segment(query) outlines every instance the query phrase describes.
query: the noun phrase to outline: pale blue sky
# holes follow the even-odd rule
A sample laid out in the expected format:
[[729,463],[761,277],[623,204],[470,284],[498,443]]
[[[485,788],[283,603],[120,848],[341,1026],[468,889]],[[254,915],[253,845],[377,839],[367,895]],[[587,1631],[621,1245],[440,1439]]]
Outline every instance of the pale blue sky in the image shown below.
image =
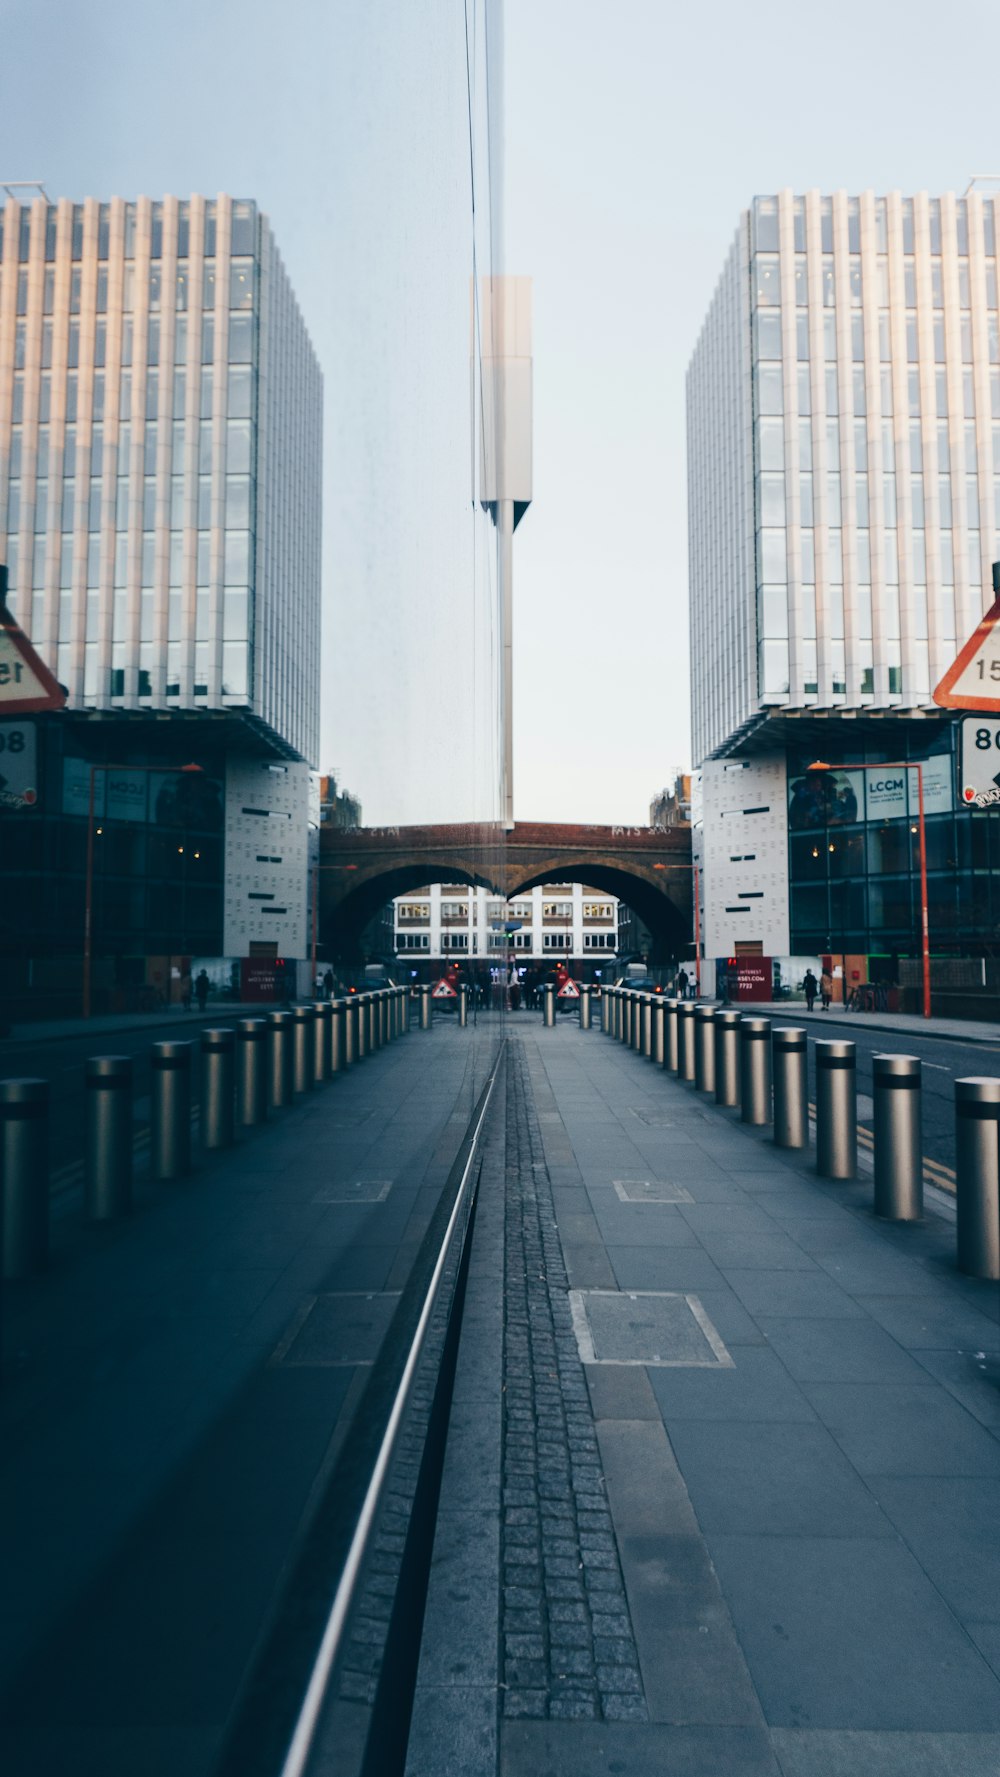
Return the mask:
[[[1000,171],[996,81],[1000,11],[985,0],[899,4],[669,6],[650,0],[506,0],[507,268],[535,278],[535,503],[516,535],[516,812],[523,818],[637,821],[672,767],[688,764],[684,414],[684,370],[740,211],[753,194],[780,188],[962,190],[972,172]],[[93,6],[0,0],[0,178],[44,177],[53,196],[218,191],[256,197],[269,213],[328,377],[325,704],[323,758],[361,791],[369,819],[413,818],[475,792],[462,747],[442,724],[439,682],[468,646],[461,574],[435,594],[465,546],[462,526],[422,525],[406,429],[380,447],[377,420],[388,413],[400,365],[423,344],[419,317],[437,264],[461,274],[462,146],[454,124],[463,68],[433,50],[454,35],[463,0],[218,0],[142,6],[99,0]],[[349,572],[366,559],[357,532],[396,564],[391,586],[358,597]],[[390,342],[378,377],[365,379],[347,330],[363,315],[370,342]],[[411,748],[373,691],[387,672]],[[446,420],[424,390],[439,442],[461,434],[465,415]],[[431,165],[442,179],[441,202],[419,173]],[[464,296],[452,303],[447,324],[464,327]],[[361,484],[380,492],[380,510],[366,509]]]

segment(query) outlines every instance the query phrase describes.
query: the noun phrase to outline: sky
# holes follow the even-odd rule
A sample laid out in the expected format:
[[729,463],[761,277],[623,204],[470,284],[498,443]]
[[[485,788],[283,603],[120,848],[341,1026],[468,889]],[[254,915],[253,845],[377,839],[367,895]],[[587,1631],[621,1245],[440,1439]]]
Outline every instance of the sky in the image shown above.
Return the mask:
[[[684,372],[741,211],[753,195],[783,188],[962,191],[973,173],[1000,172],[995,90],[1000,9],[981,0],[938,6],[850,0],[834,9],[790,3],[683,8],[660,0],[505,0],[505,268],[534,279],[534,502],[515,536],[515,814],[522,819],[640,823],[653,794],[689,763]],[[367,821],[461,817],[483,809],[494,764],[489,539],[468,500],[468,159],[462,0],[224,0],[151,3],[0,0],[0,179],[43,178],[53,197],[225,190],[257,198],[270,217],[326,375],[323,733],[321,760],[362,796]]]

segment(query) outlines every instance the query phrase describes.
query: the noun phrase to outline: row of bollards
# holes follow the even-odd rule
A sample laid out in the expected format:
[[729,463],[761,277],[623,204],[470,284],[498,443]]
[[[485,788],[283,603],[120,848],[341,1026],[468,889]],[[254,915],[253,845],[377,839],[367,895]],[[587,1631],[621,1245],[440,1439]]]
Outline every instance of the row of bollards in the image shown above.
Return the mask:
[[[200,1054],[201,1141],[208,1150],[231,1147],[237,1132],[263,1123],[271,1110],[283,1108],[402,1034],[409,1026],[409,990],[392,986],[328,1002],[308,1003],[237,1021],[236,1026],[202,1029],[199,1043],[172,1040],[153,1044],[150,1053],[150,1175],[159,1182],[182,1178],[191,1168],[194,1055]],[[47,1256],[49,1207],[48,1123],[49,1087],[44,1079],[0,1080],[0,1268],[5,1278],[18,1278],[42,1267]],[[84,1188],[86,1214],[91,1221],[113,1221],[131,1206],[134,1155],[133,1062],[129,1056],[93,1056],[85,1063]]]
[[[806,1149],[809,1141],[808,1038],[804,1027],[772,1027],[771,1020],[622,987],[610,987],[602,995],[603,1031],[726,1107],[740,1110],[741,1120],[752,1126],[773,1125],[774,1145],[789,1150]],[[963,1273],[1000,1280],[1000,1079],[976,1078],[955,1081],[957,1261]],[[918,1222],[923,1215],[922,1070],[918,1057],[885,1054],[873,1057],[874,1212],[896,1222]],[[827,1180],[850,1180],[857,1176],[856,1045],[849,1041],[814,1041],[815,1075],[816,1171]]]

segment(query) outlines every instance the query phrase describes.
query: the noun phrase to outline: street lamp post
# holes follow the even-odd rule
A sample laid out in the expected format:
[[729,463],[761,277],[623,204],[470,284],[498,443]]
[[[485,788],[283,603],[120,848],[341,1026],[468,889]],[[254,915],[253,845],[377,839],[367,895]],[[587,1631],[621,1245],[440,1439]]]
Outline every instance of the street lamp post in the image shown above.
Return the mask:
[[[918,834],[920,869],[920,883],[923,1017],[930,1019],[931,1015],[931,997],[926,832],[922,763],[891,761],[870,765],[845,764],[837,765],[817,760],[808,768],[813,771],[834,771],[838,770],[866,772],[876,770],[882,771],[889,770],[916,771],[918,778]],[[829,859],[826,867],[829,873]]]
[[86,861],[83,967],[82,1016],[87,1020],[91,1015],[92,943],[95,812],[95,781],[97,772],[121,771],[135,774],[168,773],[174,768],[186,773],[201,772],[203,768],[194,762],[177,768],[161,763],[154,765],[118,765],[111,763],[99,762],[90,765]]

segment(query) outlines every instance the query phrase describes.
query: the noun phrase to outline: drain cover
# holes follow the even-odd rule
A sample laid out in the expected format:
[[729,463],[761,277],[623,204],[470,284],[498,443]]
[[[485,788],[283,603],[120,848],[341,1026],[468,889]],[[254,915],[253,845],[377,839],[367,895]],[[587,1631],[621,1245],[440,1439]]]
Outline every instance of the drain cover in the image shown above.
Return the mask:
[[732,1358],[696,1296],[675,1292],[623,1292],[596,1290],[570,1291],[569,1299],[580,1356],[583,1363],[637,1365],[653,1367],[734,1367]]
[[647,1180],[624,1180],[614,1179],[613,1185],[618,1197],[624,1202],[666,1204],[691,1203],[693,1200],[690,1194],[683,1186],[665,1181]]
[[399,1299],[398,1292],[341,1292],[324,1294],[306,1299],[270,1361],[290,1366],[331,1367],[369,1365],[374,1361]]
[[393,1184],[392,1179],[360,1179],[343,1183],[335,1183],[326,1187],[312,1199],[313,1203],[331,1204],[342,1203],[378,1203],[386,1198]]

